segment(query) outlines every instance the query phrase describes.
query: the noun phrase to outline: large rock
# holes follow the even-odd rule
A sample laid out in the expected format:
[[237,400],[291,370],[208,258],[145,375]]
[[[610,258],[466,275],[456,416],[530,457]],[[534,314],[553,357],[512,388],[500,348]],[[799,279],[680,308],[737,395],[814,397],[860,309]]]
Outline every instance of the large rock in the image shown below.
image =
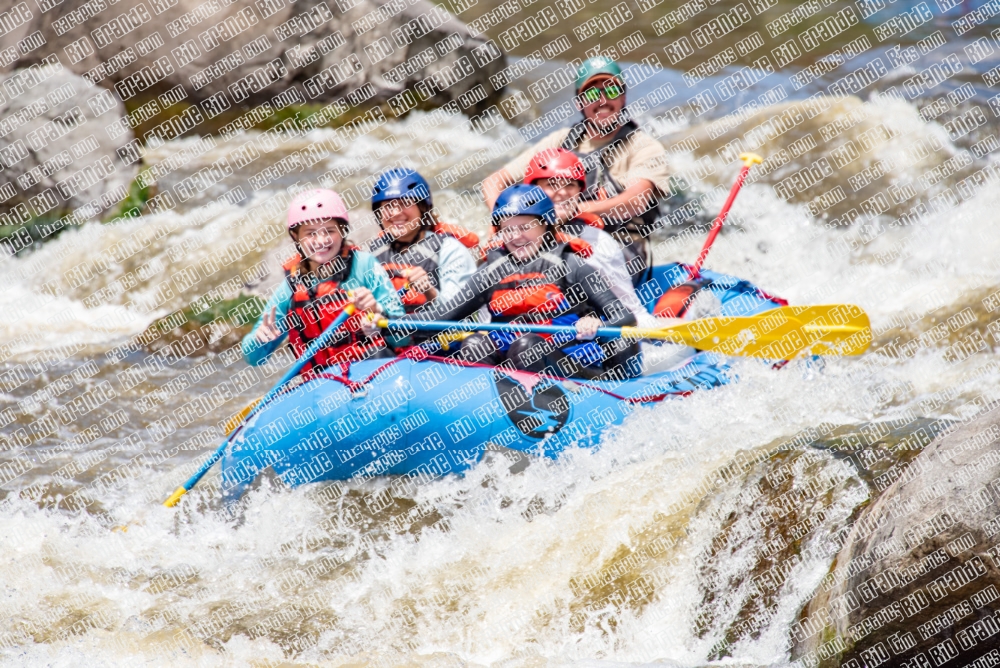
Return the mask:
[[[493,43],[474,36],[466,25],[427,0],[245,0],[122,0],[116,3],[93,0],[63,0],[43,14],[25,5],[32,17],[0,38],[0,66],[24,66],[56,55],[74,71],[115,90],[123,100],[142,100],[174,90],[167,100],[186,98],[205,103],[207,113],[268,101],[275,106],[331,99],[348,94],[350,104],[391,99],[395,111],[418,103],[420,95],[434,95],[435,105],[458,99],[481,108],[497,96],[487,77],[503,68],[505,59]],[[94,5],[107,7],[90,16]]]
[[23,223],[33,218],[58,215],[69,210],[78,210],[81,219],[100,214],[123,199],[136,173],[134,156],[126,150],[133,137],[126,124],[123,128],[124,106],[111,93],[70,72],[59,65],[33,67],[0,75],[0,88],[5,94],[0,103],[0,225]]
[[794,653],[807,666],[957,666],[965,666],[988,654],[982,665],[998,665],[1000,654],[1000,541],[1000,410],[992,408],[926,447],[910,464],[889,471],[874,481],[886,491],[859,515],[818,595],[810,602],[792,633],[797,642]]

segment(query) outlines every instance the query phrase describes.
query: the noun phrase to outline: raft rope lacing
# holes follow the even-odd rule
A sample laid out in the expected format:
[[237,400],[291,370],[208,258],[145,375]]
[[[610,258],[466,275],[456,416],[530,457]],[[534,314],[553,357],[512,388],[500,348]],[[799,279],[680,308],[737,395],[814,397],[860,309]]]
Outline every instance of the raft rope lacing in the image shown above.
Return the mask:
[[[377,377],[392,366],[406,358],[416,362],[431,361],[472,368],[503,369],[496,366],[453,359],[428,354],[418,347],[409,349],[400,356],[388,361],[361,381],[356,381],[349,378],[350,362],[339,362],[341,375],[325,372],[315,373],[314,377],[336,381],[344,385],[352,393],[360,392]],[[626,397],[582,380],[548,374],[518,371],[522,373],[531,373],[539,377],[559,382],[569,382],[604,394],[618,400],[636,404],[660,402],[672,396],[686,397],[693,393],[689,390],[663,393],[642,397]]]
[[[453,365],[473,368],[500,369],[500,367],[431,355],[419,346],[413,346],[378,368],[363,380],[355,381],[348,377],[351,361],[339,361],[340,375],[324,372],[307,372],[308,377],[298,376],[303,382],[287,386],[278,392],[272,399],[299,387],[316,378],[323,378],[341,383],[353,394],[357,394],[387,369],[404,359],[409,359],[415,362],[430,360]],[[559,382],[569,382],[604,394],[618,400],[636,404],[660,402],[672,396],[685,397],[693,394],[692,390],[666,392],[645,397],[626,397],[582,380],[542,373],[533,373],[537,376]],[[783,306],[788,304],[787,300],[770,294],[753,285],[755,292],[758,296]],[[788,364],[789,360],[780,360],[772,365],[772,369],[779,369]],[[235,437],[246,424],[245,420],[230,436]],[[739,282],[749,285],[746,281]],[[681,264],[685,268],[690,266]]]

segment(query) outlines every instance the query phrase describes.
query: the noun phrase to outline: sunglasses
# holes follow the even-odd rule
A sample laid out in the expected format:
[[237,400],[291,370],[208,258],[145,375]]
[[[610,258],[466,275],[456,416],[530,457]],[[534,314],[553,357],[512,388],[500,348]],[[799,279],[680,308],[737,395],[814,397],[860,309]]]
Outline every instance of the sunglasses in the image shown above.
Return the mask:
[[585,89],[581,94],[582,99],[588,104],[597,102],[601,98],[602,94],[607,100],[614,100],[624,94],[624,88],[620,85],[611,83],[601,87],[593,87]]

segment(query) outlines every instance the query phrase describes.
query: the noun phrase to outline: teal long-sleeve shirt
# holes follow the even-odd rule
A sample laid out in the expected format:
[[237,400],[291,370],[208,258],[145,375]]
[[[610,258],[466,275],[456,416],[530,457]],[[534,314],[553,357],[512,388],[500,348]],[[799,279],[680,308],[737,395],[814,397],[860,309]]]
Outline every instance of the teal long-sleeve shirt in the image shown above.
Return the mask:
[[[376,259],[368,253],[361,251],[355,251],[351,272],[342,286],[348,290],[363,287],[369,289],[387,317],[397,318],[405,314],[404,308],[388,276]],[[256,334],[262,322],[262,318],[257,321],[251,332],[244,337],[241,343],[241,349],[248,364],[256,366],[261,364],[287,339],[287,330],[276,339],[264,344],[257,343]],[[276,312],[275,319],[280,328],[286,322],[290,307],[292,294],[291,288],[286,280],[281,282],[266,304],[263,313],[270,313],[273,307]],[[385,340],[391,345],[396,346],[403,345],[407,339],[386,335]]]

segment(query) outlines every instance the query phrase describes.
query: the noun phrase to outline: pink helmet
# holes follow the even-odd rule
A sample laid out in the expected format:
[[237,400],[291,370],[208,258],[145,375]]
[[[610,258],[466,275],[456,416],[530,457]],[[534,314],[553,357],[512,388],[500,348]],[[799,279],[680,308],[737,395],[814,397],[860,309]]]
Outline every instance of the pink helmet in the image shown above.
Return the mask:
[[287,228],[291,229],[304,223],[333,218],[341,221],[344,226],[348,223],[348,211],[341,197],[334,190],[324,189],[314,189],[299,193],[291,201],[287,216]]

